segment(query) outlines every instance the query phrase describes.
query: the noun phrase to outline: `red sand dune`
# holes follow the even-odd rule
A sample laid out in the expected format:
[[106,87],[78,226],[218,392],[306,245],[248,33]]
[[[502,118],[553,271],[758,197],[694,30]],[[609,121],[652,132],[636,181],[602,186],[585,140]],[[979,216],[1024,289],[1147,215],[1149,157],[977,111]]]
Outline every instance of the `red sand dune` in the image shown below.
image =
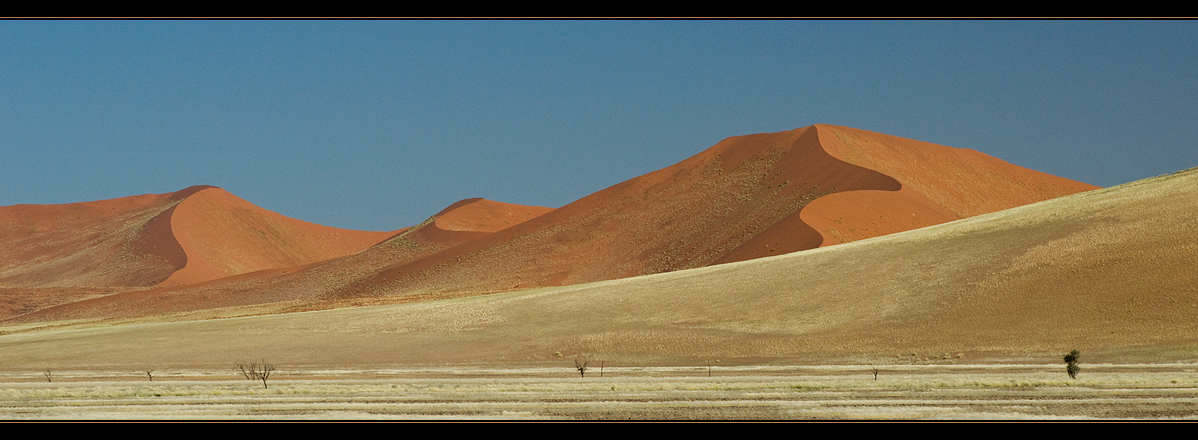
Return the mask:
[[[74,302],[41,300],[48,305],[37,310],[24,310],[19,313],[3,314],[9,310],[20,310],[16,307],[0,308],[0,320],[20,315],[23,320],[42,320],[142,316],[174,313],[215,308],[264,304],[277,304],[275,311],[301,311],[313,308],[312,304],[321,304],[329,293],[366,279],[391,264],[414,261],[487,235],[508,225],[515,225],[549,212],[554,208],[518,205],[475,198],[457,202],[418,225],[408,228],[363,251],[307,265],[263,270],[196,284],[122,292],[97,298],[95,294]],[[0,289],[0,293],[29,296],[30,292]],[[58,292],[58,296],[82,297],[84,292]]]
[[361,231],[340,229],[297,220],[260,208],[221,189],[213,187],[199,191],[181,201],[175,208],[170,220],[171,229],[187,257],[187,263],[159,285],[191,284],[255,271],[301,265],[330,259],[358,252],[395,235],[395,231]]
[[428,292],[497,291],[544,286],[572,284],[670,271],[781,254],[923,227],[1096,188],[1090,185],[1021,168],[975,151],[942,146],[838,126],[818,125],[785,132],[733,137],[675,165],[630,180],[598,192],[538,218],[420,260],[393,265],[368,282],[342,290],[342,295],[391,295],[414,291]]
[[56,205],[19,205],[0,207],[0,285],[27,287],[129,287],[190,284],[259,270],[306,264],[358,252],[395,234],[391,232],[374,232],[337,229],[296,220],[259,208],[219,188],[208,186],[195,186],[173,193],[136,196],[110,200]]

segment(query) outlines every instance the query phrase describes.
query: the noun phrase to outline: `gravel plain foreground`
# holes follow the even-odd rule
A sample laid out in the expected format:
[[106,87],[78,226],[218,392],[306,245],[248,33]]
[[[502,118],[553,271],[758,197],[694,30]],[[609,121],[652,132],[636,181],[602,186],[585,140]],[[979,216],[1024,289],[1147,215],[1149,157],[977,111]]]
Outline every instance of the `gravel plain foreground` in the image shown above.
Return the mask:
[[51,383],[42,371],[0,371],[0,420],[607,420],[1148,420],[1159,421],[1198,420],[1198,364],[1086,365],[1077,379],[1068,378],[1062,365],[881,365],[875,381],[872,366],[711,367],[611,368],[589,370],[585,379],[569,368],[317,370],[281,367],[268,381],[268,388],[240,377],[236,371],[155,371],[152,383],[144,372],[51,371]]

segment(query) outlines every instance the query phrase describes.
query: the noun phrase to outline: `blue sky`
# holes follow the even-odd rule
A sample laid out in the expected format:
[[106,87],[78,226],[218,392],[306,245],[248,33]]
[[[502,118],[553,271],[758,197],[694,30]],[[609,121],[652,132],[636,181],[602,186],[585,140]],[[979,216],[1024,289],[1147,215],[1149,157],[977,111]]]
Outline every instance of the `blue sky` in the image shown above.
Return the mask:
[[414,224],[459,199],[478,197],[513,203],[557,207],[622,181],[676,163],[730,136],[788,130],[817,123],[843,125],[952,146],[972,148],[1022,166],[1106,187],[1198,165],[1198,21],[4,21],[0,23],[0,204],[75,202],[172,191],[199,184],[216,185],[265,208],[299,219],[344,228],[387,231]]

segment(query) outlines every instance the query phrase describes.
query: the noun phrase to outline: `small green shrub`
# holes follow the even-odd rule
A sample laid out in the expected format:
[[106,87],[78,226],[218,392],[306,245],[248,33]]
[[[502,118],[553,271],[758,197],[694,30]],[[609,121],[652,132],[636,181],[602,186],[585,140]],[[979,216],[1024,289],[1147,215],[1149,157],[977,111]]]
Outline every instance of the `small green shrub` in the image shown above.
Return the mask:
[[1067,372],[1070,378],[1076,379],[1076,377],[1080,369],[1078,362],[1080,354],[1078,350],[1074,349],[1069,353],[1064,356],[1064,360],[1067,366]]

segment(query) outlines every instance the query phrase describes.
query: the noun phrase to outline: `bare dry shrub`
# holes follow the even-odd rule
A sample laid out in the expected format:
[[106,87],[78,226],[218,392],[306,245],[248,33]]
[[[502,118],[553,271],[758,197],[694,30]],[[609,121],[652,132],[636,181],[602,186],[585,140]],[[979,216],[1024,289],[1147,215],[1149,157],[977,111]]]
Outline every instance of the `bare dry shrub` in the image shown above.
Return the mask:
[[272,372],[276,370],[276,366],[273,364],[269,364],[264,362],[242,363],[238,363],[237,366],[243,376],[248,380],[258,380],[262,381],[264,388],[268,388],[267,381]]

